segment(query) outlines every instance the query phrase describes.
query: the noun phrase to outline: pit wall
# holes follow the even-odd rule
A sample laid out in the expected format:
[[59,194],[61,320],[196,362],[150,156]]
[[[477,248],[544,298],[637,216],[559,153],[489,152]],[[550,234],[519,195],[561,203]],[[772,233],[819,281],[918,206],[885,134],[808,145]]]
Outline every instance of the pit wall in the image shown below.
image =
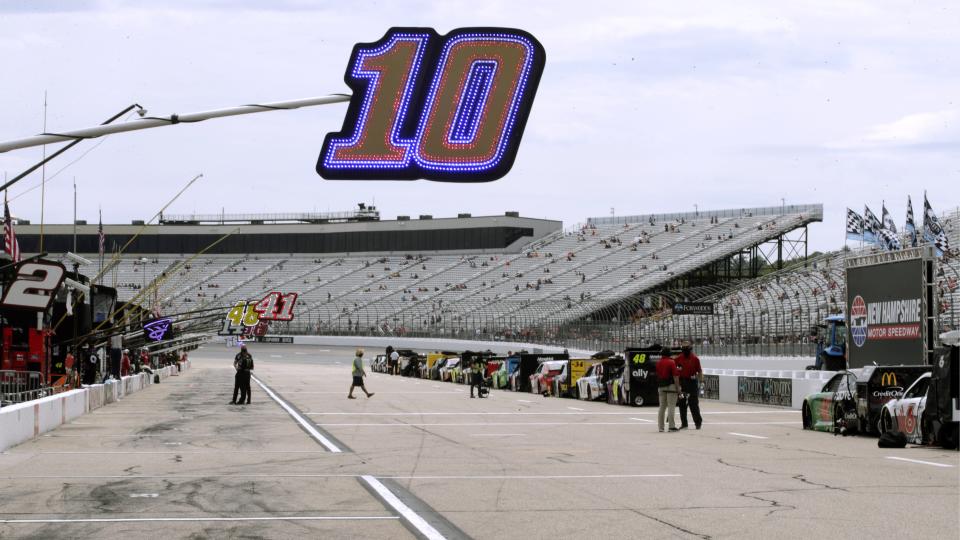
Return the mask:
[[[813,363],[813,358],[795,357],[729,357],[701,356],[701,361],[705,374],[718,377],[718,394],[713,398],[723,402],[767,405],[800,409],[805,396],[818,391],[836,372],[805,370],[806,366]],[[348,336],[267,336],[267,343],[345,347],[365,347],[368,359],[380,353],[388,344],[396,348],[422,350],[489,350],[500,354],[523,349],[535,353],[547,353],[562,352],[564,347],[516,342],[459,340],[451,339]],[[569,349],[571,357],[588,357],[596,351]],[[250,343],[254,351],[258,343]]]
[[[118,401],[127,395],[141,390],[153,384],[153,375],[142,373],[99,384],[93,385],[43,398],[0,408],[0,452],[22,443],[65,424],[86,413]],[[179,374],[176,366],[168,366],[153,371],[162,380]],[[180,369],[185,370],[189,368],[189,362],[183,362]]]

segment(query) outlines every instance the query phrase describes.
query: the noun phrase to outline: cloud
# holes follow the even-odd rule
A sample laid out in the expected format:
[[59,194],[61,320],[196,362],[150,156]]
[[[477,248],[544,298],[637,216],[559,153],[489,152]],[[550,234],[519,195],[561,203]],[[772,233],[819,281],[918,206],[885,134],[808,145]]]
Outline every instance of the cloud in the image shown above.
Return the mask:
[[879,143],[905,143],[910,144],[947,142],[960,138],[960,109],[918,113],[906,115],[895,121],[877,125],[871,128],[864,137],[864,141]]
[[869,151],[894,149],[913,151],[949,151],[960,147],[960,109],[945,109],[937,111],[913,113],[902,116],[894,121],[879,123],[868,127],[858,136],[845,138],[825,144],[823,148],[829,150],[852,151]]

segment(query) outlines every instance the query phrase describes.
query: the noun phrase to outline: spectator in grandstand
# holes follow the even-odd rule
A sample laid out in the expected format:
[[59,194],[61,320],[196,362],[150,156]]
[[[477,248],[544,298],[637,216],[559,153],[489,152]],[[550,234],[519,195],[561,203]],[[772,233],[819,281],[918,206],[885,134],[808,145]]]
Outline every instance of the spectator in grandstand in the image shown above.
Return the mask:
[[690,340],[684,340],[681,345],[681,353],[676,357],[675,361],[679,374],[681,395],[679,402],[681,425],[680,429],[688,429],[687,409],[690,409],[696,429],[701,429],[702,419],[699,407],[699,391],[703,384],[703,374],[699,359],[692,351],[692,344]]
[[355,354],[352,364],[352,374],[353,380],[348,395],[348,399],[355,399],[353,392],[355,387],[360,387],[368,398],[372,397],[374,393],[370,392],[369,393],[365,387],[363,379],[366,375],[366,373],[363,367],[363,349],[357,348]]
[[[242,403],[250,404],[251,392],[250,386],[251,372],[254,368],[254,364],[252,356],[248,351],[246,345],[242,345],[240,351],[235,357],[233,365],[236,371],[235,376],[235,382],[233,394],[233,398],[230,404],[244,404]],[[239,402],[236,398],[239,389]]]
[[659,399],[658,422],[658,430],[663,433],[665,429],[665,415],[670,432],[678,431],[675,422],[675,407],[680,386],[679,375],[675,361],[671,356],[669,348],[662,348],[661,357],[656,366]]

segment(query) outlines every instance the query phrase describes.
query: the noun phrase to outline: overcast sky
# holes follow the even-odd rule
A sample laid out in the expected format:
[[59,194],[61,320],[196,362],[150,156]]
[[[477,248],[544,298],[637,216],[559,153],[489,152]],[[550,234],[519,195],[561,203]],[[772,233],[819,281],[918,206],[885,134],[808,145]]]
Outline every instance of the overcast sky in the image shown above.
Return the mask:
[[[481,1],[351,2],[170,0],[164,2],[4,0],[0,3],[0,56],[4,75],[0,90],[0,141],[42,132],[44,90],[48,93],[47,132],[94,126],[135,101],[160,115],[348,91],[342,78],[353,44],[378,40],[391,26],[429,26],[443,34],[458,27],[499,26],[527,29],[547,50],[546,67],[513,171],[497,182],[469,186],[429,182],[350,182],[321,180],[314,168],[325,133],[341,129],[346,104],[254,115],[144,131],[84,142],[48,166],[47,178],[90,151],[47,183],[45,219],[50,224],[72,220],[72,178],[76,176],[81,218],[95,223],[98,205],[107,224],[148,218],[195,174],[205,174],[169,213],[336,211],[374,200],[386,219],[400,214],[489,215],[515,209],[525,216],[561,219],[568,227],[591,216],[617,215],[774,205],[824,202],[825,222],[810,229],[814,249],[837,249],[843,243],[844,208],[869,204],[878,216],[883,199],[901,227],[908,193],[913,196],[916,216],[921,216],[924,189],[938,213],[960,205],[960,6],[957,2],[814,1],[796,2]],[[10,190],[14,215],[40,221],[39,175],[35,173]],[[0,169],[13,176],[41,158],[41,148],[0,153]]]

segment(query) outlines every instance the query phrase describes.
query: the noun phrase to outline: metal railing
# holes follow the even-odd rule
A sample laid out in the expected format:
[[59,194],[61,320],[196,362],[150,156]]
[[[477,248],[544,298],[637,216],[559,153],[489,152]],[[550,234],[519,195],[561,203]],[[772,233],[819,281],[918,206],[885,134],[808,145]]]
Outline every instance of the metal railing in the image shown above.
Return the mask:
[[42,373],[33,371],[0,370],[0,407],[41,398],[53,394],[54,390],[47,385]]

